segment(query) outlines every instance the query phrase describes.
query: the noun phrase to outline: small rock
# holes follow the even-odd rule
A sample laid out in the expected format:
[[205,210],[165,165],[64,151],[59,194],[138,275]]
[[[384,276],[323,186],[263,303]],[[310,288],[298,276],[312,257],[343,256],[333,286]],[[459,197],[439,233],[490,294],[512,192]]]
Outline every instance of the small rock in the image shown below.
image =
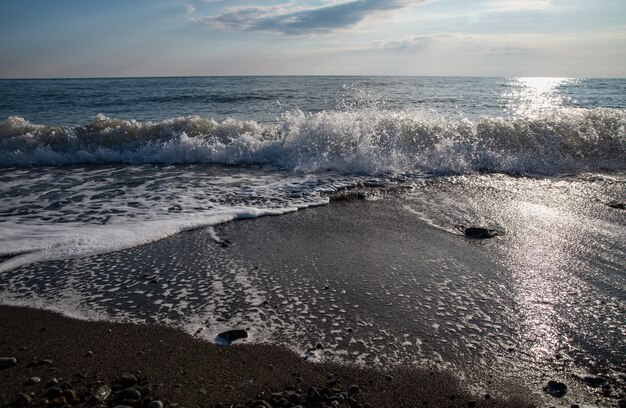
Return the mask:
[[307,398],[309,402],[315,402],[321,400],[321,396],[315,387],[311,386],[307,389]]
[[0,357],[0,369],[4,369],[12,367],[16,365],[17,365],[18,361],[15,357]]
[[130,373],[124,373],[120,378],[119,383],[121,384],[125,387],[131,387],[137,384],[137,377],[134,375]]
[[42,360],[37,360],[32,362],[27,365],[27,367],[31,367],[40,366],[49,365],[53,363],[53,360],[51,359],[40,359]]
[[477,402],[478,401],[472,400],[468,402],[467,407],[470,408],[475,408],[477,406]]
[[111,388],[106,385],[102,385],[104,386],[99,387],[94,396],[98,401],[102,402],[106,400],[111,393]]
[[602,377],[598,376],[595,376],[589,375],[587,376],[581,377],[581,381],[590,387],[595,388],[599,388],[605,385],[606,384],[608,384],[608,380]]
[[26,386],[31,386],[37,384],[41,382],[41,378],[37,377],[30,377],[25,383]]
[[272,405],[267,402],[263,400],[255,400],[248,406],[251,408],[272,408]]
[[137,400],[141,399],[141,394],[137,389],[133,388],[125,388],[120,391],[116,397],[120,400]]
[[360,388],[356,385],[349,385],[347,388],[348,392],[351,394],[356,394],[360,392]]
[[320,350],[324,348],[324,345],[322,343],[318,342],[317,344],[316,342],[315,348],[318,350]]
[[488,393],[484,395],[484,397],[486,400],[490,400],[492,398],[490,394],[489,395]]
[[622,203],[613,201],[614,202],[609,202],[605,204],[608,206],[617,209],[626,210],[626,203]]
[[55,398],[61,396],[62,392],[62,390],[61,388],[56,386],[51,386],[53,387],[48,388],[46,392],[46,396],[49,398]]
[[234,329],[218,334],[216,338],[216,343],[219,345],[229,345],[233,342],[240,339],[249,337],[247,331],[242,329]]
[[63,391],[62,396],[65,397],[66,400],[71,403],[75,401],[78,401],[79,399],[75,390],[70,390],[72,389]]
[[545,392],[557,398],[561,398],[567,394],[567,386],[563,383],[558,381],[550,380],[544,388]]
[[94,354],[93,351],[89,350],[86,355],[88,356],[92,356]]
[[59,383],[58,379],[54,378],[50,379],[46,385],[46,387],[52,387],[59,384]]
[[163,403],[159,400],[154,400],[148,404],[147,408],[163,408]]
[[52,404],[56,406],[62,406],[66,404],[67,404],[67,402],[66,398],[62,396],[60,396],[53,398],[51,401]]
[[461,225],[457,227],[466,237],[473,238],[482,239],[491,238],[499,235],[498,230],[490,229],[482,227],[465,227]]

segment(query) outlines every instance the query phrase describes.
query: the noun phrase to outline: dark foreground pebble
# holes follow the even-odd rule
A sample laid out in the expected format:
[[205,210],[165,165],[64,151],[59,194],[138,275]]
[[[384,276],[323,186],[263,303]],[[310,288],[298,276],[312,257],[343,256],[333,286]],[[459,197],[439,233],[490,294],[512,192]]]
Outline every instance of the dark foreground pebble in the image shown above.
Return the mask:
[[550,380],[544,388],[545,392],[557,398],[561,398],[567,394],[567,388],[566,384],[563,383],[558,381]]
[[4,369],[12,367],[16,365],[17,365],[18,361],[15,357],[0,357],[0,369]]

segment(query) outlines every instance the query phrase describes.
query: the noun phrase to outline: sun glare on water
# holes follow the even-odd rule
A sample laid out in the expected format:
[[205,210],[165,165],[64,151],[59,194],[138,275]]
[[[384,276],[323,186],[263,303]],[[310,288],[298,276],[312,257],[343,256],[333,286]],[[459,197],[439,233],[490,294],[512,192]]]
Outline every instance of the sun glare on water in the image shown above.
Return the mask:
[[511,79],[510,86],[512,90],[504,94],[508,111],[517,116],[534,116],[563,106],[565,98],[562,93],[559,92],[559,88],[576,80],[568,78],[540,77],[521,77]]

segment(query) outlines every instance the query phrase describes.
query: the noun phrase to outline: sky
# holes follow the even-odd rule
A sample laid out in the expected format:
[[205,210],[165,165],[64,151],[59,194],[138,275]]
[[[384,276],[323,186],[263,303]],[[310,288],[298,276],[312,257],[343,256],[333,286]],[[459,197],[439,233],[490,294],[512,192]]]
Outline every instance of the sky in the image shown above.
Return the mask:
[[472,76],[626,77],[626,0],[264,0],[1,0],[0,5],[0,78],[63,77],[188,76],[203,75],[447,75]]

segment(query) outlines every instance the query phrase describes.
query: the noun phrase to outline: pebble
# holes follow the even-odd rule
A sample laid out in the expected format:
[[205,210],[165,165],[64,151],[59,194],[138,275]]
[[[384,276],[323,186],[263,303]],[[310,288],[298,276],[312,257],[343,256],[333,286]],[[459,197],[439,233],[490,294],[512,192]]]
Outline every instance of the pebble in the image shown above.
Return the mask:
[[558,381],[550,380],[544,388],[545,392],[557,398],[561,398],[567,394],[567,386],[563,383]]
[[141,394],[137,389],[133,388],[126,388],[121,390],[118,394],[118,399],[123,400],[137,400],[141,399]]
[[25,385],[29,386],[37,384],[41,382],[41,378],[37,377],[30,377],[25,383]]
[[307,397],[309,401],[314,402],[318,401],[321,399],[321,395],[320,394],[315,387],[311,386],[307,388]]
[[477,405],[477,401],[473,400],[472,400],[470,401],[469,401],[467,405],[468,407],[469,408],[475,408]]
[[164,404],[159,400],[154,400],[148,404],[147,408],[163,408]]
[[593,388],[599,388],[607,384],[608,384],[608,380],[602,377],[598,376],[593,376],[589,375],[581,378],[581,381],[585,383],[587,385]]
[[225,332],[219,333],[216,338],[216,343],[223,345],[230,345],[234,341],[244,338],[248,337],[247,331],[242,329],[235,329],[233,330],[229,330]]
[[356,385],[349,385],[347,389],[350,394],[356,394],[360,392],[360,388]]
[[17,365],[18,361],[15,357],[0,357],[0,369],[4,369],[12,367],[16,365]]
[[111,389],[108,385],[104,385],[100,387],[99,387],[95,394],[95,398],[99,401],[105,401],[111,393]]
[[62,392],[62,390],[61,388],[56,386],[51,386],[53,387],[48,388],[46,394],[47,397],[50,398],[55,398],[61,396]]
[[120,378],[119,382],[125,387],[131,387],[137,384],[137,377],[134,375],[130,373],[124,373]]

